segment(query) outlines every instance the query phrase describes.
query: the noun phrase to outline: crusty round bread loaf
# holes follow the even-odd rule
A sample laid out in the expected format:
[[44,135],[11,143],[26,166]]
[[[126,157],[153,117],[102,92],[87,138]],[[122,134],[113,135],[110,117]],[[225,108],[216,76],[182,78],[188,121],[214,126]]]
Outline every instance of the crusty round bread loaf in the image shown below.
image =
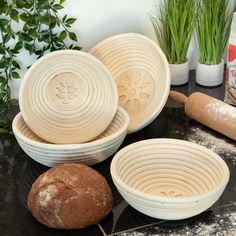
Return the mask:
[[36,219],[43,224],[53,228],[69,229],[82,228],[97,223],[110,213],[112,206],[112,194],[109,185],[103,176],[93,169],[85,165],[72,163],[74,164],[64,164],[56,166],[39,176],[32,186],[28,196],[28,208]]

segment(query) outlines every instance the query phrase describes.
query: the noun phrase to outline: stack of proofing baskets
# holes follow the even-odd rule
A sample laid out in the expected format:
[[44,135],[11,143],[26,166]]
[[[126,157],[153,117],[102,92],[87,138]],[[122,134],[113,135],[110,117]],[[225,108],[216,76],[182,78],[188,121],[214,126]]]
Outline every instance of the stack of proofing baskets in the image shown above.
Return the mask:
[[60,163],[75,162],[91,165],[101,162],[116,152],[123,141],[127,133],[135,132],[146,126],[156,118],[164,106],[168,97],[170,86],[170,75],[168,63],[161,49],[151,40],[143,35],[132,33],[127,33],[111,37],[99,43],[88,53],[71,50],[63,50],[50,53],[36,61],[23,78],[20,90],[19,99],[21,112],[13,119],[13,131],[21,147],[32,159],[46,166],[53,166]]

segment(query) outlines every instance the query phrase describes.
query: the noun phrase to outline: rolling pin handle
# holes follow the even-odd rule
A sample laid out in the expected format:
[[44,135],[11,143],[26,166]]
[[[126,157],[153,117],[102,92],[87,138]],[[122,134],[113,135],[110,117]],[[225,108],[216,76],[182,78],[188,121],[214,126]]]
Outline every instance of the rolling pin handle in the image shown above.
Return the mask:
[[188,97],[181,93],[174,91],[170,91],[169,96],[170,99],[179,104],[184,105],[185,105],[186,101],[188,98]]

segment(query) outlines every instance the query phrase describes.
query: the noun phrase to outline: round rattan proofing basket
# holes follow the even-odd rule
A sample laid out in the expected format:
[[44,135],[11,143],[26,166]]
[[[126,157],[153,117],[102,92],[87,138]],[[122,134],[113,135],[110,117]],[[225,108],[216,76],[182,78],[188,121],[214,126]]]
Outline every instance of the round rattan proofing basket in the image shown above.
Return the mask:
[[120,107],[119,107],[114,118],[111,123],[105,131],[95,139],[89,142],[80,144],[55,144],[49,143],[39,137],[34,133],[30,129],[25,122],[20,112],[14,119],[13,122],[13,131],[17,140],[19,144],[26,154],[36,161],[42,164],[50,167],[59,164],[64,163],[75,162],[82,163],[88,165],[92,165],[103,161],[116,152],[119,147],[122,143],[127,133],[129,122],[129,117],[126,111]]
[[111,173],[114,183],[121,194],[128,203],[137,210],[149,216],[161,219],[170,220],[176,220],[183,219],[194,216],[204,211],[214,204],[219,198],[223,192],[229,180],[229,171],[228,167],[221,157],[204,147],[190,142],[173,139],[151,139],[131,144],[118,152],[113,159],[111,165]]
[[37,60],[27,72],[23,79],[20,89],[19,98],[20,109],[25,121],[32,131],[41,138],[52,143],[62,144],[81,143],[90,141],[102,133],[109,125],[114,117],[118,107],[118,95],[116,85],[110,73],[104,65],[96,58],[88,53],[71,50],[60,50],[48,54]]
[[121,106],[129,113],[131,120],[128,132],[131,133],[142,129],[155,119],[161,111],[167,100],[170,88],[170,76],[169,65],[164,54],[158,45],[149,38],[143,35],[135,33],[127,33],[113,36],[99,43],[90,50],[90,53],[102,61],[112,74],[117,84],[119,97],[119,105]]

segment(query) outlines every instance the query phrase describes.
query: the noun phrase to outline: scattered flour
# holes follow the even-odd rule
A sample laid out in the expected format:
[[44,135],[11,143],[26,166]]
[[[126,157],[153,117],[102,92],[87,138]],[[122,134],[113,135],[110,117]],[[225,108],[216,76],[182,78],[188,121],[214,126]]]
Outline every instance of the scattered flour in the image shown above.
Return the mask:
[[[57,195],[58,191],[57,187],[54,185],[49,185],[39,191],[38,195],[38,199],[40,208],[43,207],[47,209],[48,209],[48,205],[51,199]],[[51,208],[51,212],[53,216],[54,217],[48,217],[48,219],[47,220],[50,225],[59,224],[59,225],[63,225],[63,222],[59,215],[60,210],[62,206],[62,204],[61,200],[55,199],[54,200],[54,207]]]
[[188,136],[187,135],[187,140],[192,142],[197,143],[206,147],[218,153],[223,152],[235,152],[236,155],[236,146],[233,145],[229,143],[225,140],[221,138],[218,138],[207,132],[197,127],[197,128],[194,127],[190,129],[190,132]]
[[190,129],[188,134],[186,138],[188,141],[199,144],[217,153],[218,154],[222,154],[222,157],[226,159],[231,159],[233,164],[236,165],[236,145],[231,144],[226,141],[225,139],[216,137],[212,134],[205,131],[200,128],[196,127],[194,127]]
[[225,212],[222,214],[218,214],[213,216],[213,218],[210,223],[197,222],[191,225],[183,225],[182,227],[178,227],[171,229],[167,228],[163,225],[164,226],[151,226],[151,229],[140,229],[136,231],[125,232],[117,235],[120,236],[213,236],[211,235],[220,236],[235,236],[236,234],[236,211],[232,211],[234,212]]
[[40,205],[44,207],[47,207],[48,203],[51,199],[58,191],[56,187],[57,186],[52,185],[48,185],[47,187],[40,190],[38,196],[38,200]]
[[138,232],[132,232],[128,233],[130,232],[127,232],[119,234],[119,236],[148,236],[146,234]]

